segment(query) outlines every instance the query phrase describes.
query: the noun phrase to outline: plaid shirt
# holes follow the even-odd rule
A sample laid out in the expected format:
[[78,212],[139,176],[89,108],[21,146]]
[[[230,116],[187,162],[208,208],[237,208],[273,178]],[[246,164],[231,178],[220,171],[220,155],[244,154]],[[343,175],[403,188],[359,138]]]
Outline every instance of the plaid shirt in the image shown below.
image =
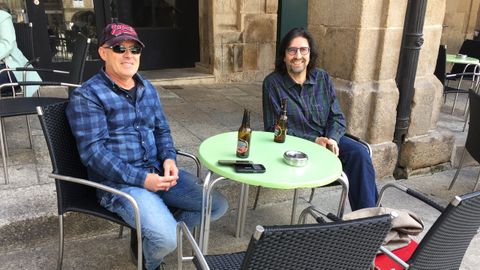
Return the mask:
[[76,139],[79,152],[83,164],[87,167],[90,180],[102,183],[115,188],[120,188],[131,185],[143,187],[144,181],[150,167],[163,168],[163,160],[168,159],[176,160],[176,154],[168,123],[164,113],[156,90],[153,85],[136,73],[135,77],[137,90],[137,97],[135,101],[129,96],[127,91],[120,88],[102,70],[72,93],[66,112],[73,134]]
[[298,84],[287,74],[281,74],[277,72],[272,73],[266,77],[263,83],[263,111],[264,129],[272,132],[281,109],[281,99],[287,98],[288,134],[306,139],[311,141],[315,141],[316,137],[327,137],[338,142],[345,132],[346,122],[337,100],[333,84],[329,76],[324,70],[316,68],[307,74],[307,77],[303,85]]

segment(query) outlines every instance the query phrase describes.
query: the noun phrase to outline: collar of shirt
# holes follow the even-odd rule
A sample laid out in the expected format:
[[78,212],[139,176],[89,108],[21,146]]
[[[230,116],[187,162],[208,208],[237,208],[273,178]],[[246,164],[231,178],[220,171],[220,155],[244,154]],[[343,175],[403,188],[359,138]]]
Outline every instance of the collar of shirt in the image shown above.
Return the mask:
[[[288,89],[291,89],[298,85],[300,85],[294,81],[287,72],[282,75],[283,83]],[[306,84],[313,85],[317,84],[316,78],[318,73],[319,72],[314,72],[317,70],[315,69],[314,69],[309,72],[308,71],[307,77],[303,85],[308,85]]]
[[[108,75],[105,71],[105,67],[103,67],[100,72],[101,75],[107,84],[108,87],[114,91],[118,93],[127,94],[128,89],[124,89],[116,84]],[[143,82],[143,78],[140,74],[136,73],[133,77],[134,80],[138,91],[137,96],[141,91],[139,90],[145,87]]]

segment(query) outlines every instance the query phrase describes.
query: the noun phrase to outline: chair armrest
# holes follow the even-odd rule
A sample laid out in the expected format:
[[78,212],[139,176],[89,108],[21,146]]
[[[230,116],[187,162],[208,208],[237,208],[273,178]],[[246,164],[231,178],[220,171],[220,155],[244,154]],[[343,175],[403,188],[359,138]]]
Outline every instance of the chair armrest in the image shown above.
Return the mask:
[[203,270],[208,270],[210,269],[205,259],[205,258],[191,233],[184,222],[178,222],[177,225],[177,269],[182,269],[183,261],[189,261],[193,259],[193,257],[183,257],[183,234],[185,234],[187,239],[191,246],[193,251],[199,262]]
[[380,251],[389,257],[397,263],[401,265],[404,269],[409,269],[409,267],[410,265],[405,262],[400,258],[389,250],[383,246],[380,246]]
[[348,133],[345,133],[345,137],[346,136],[360,143],[365,147],[366,147],[370,156],[371,159],[372,157],[372,150],[370,145],[365,141],[361,139],[360,138]]
[[67,83],[61,82],[57,82],[39,81],[26,81],[22,82],[10,83],[5,83],[0,85],[0,89],[4,87],[27,86],[33,85],[46,86],[57,86],[76,87],[80,87],[80,85],[76,84]]
[[178,156],[179,155],[183,156],[193,159],[196,164],[196,176],[199,177],[200,177],[201,169],[201,167],[199,159],[194,155],[190,153],[177,149],[175,149],[175,150]]
[[134,208],[135,216],[135,225],[137,229],[138,248],[138,252],[137,256],[138,260],[138,265],[142,265],[143,254],[142,247],[141,238],[142,240],[141,231],[141,226],[140,215],[140,211],[137,203],[134,198],[130,195],[126,193],[121,191],[102,184],[97,183],[92,181],[73,177],[50,173],[47,177],[53,178],[57,180],[72,182],[78,184],[88,186],[118,195],[127,199]]
[[69,74],[69,72],[67,71],[51,69],[39,68],[17,67],[19,68],[5,68],[0,70],[0,73],[8,71],[22,71],[26,72],[30,71],[43,72],[47,72],[63,74]]
[[443,212],[445,208],[432,200],[427,196],[426,195],[415,190],[395,183],[388,183],[381,189],[379,197],[377,204],[377,206],[379,206],[383,197],[385,190],[389,188],[395,188],[417,199],[434,208],[440,212]]

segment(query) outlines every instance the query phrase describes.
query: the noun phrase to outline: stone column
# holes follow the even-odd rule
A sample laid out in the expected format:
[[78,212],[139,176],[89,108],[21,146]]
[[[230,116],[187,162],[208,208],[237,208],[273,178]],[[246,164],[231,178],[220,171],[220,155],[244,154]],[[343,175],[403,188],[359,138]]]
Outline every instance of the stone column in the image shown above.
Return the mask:
[[269,73],[274,65],[275,55],[276,36],[277,14],[278,4],[277,0],[213,0],[213,72],[217,81],[221,82],[238,81],[262,81],[265,75]]
[[[320,54],[319,66],[327,71],[333,77],[339,99],[348,122],[348,132],[364,139],[370,143],[374,151],[374,163],[378,177],[391,175],[396,165],[398,152],[393,140],[399,94],[395,81],[402,38],[405,15],[408,0],[401,1],[387,0],[382,1],[374,0],[324,0],[320,1],[310,0],[309,5],[308,27],[318,42]],[[408,141],[416,141],[416,138],[430,138],[429,141],[436,140],[439,132],[432,134],[438,118],[443,85],[433,76],[438,49],[445,6],[445,0],[429,0],[424,31],[425,43],[421,51],[416,80],[411,125],[408,135]],[[434,160],[421,154],[402,151],[401,160],[408,170],[417,169],[419,163],[426,167],[450,160],[448,159]],[[421,162],[413,163],[409,161],[421,159]]]

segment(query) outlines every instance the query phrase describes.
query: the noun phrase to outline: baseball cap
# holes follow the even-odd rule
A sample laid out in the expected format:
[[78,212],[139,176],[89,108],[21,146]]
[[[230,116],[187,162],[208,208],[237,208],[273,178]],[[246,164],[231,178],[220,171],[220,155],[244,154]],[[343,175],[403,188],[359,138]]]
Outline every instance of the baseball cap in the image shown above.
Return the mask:
[[118,44],[126,40],[132,40],[138,42],[142,47],[146,46],[140,41],[136,32],[131,26],[121,23],[111,23],[104,28],[103,35],[100,44],[101,47],[104,44],[111,46]]

